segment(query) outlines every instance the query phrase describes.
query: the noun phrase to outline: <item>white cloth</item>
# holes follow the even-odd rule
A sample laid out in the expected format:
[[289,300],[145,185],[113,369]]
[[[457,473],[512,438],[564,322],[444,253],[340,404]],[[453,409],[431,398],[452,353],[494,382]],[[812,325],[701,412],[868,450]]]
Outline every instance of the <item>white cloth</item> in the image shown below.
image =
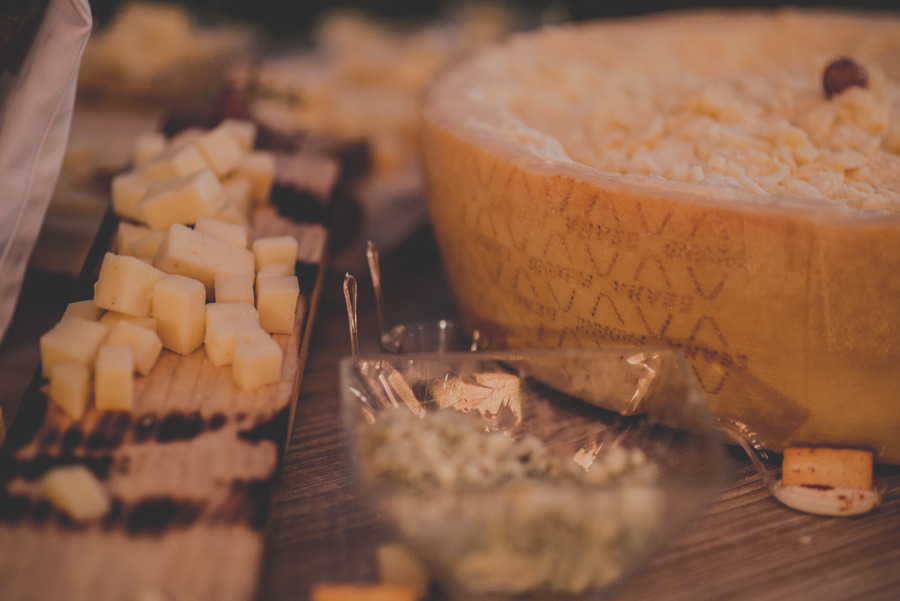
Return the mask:
[[92,28],[92,16],[87,0],[50,0],[43,18],[17,76],[6,73],[0,74],[0,340],[8,329],[20,292],[25,270],[58,178],[68,138],[73,113],[78,70],[84,49]]

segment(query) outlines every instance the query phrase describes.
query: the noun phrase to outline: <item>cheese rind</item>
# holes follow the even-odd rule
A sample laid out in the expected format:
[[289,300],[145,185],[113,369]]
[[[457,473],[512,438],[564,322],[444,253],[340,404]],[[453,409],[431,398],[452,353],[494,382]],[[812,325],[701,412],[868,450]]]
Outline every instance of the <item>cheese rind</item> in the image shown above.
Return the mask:
[[174,223],[189,225],[195,224],[199,216],[213,216],[221,209],[225,201],[224,193],[218,179],[209,168],[197,172],[152,183],[136,207],[139,220],[155,230],[164,230]]
[[203,283],[206,288],[208,301],[213,299],[215,276],[223,274],[254,274],[254,255],[249,249],[242,249],[201,232],[197,232],[181,224],[173,224],[169,229],[166,237],[161,244],[154,260],[154,265],[163,272],[181,275],[195,279]]
[[90,370],[87,364],[80,361],[70,360],[55,363],[50,370],[49,397],[69,415],[73,420],[79,420],[82,416],[86,407],[90,388]]
[[206,291],[202,283],[191,278],[179,275],[168,275],[158,281],[154,287],[153,298],[152,316],[157,319],[157,332],[164,347],[177,353],[185,355],[197,350],[203,343],[205,331],[205,317]]
[[42,477],[41,486],[43,496],[55,507],[66,514],[77,523],[86,523],[100,519],[108,512],[110,504],[109,496],[96,476],[85,466],[78,464],[52,468]]
[[134,375],[135,367],[131,348],[127,345],[104,345],[100,346],[94,364],[94,404],[99,411],[107,410],[130,411],[133,403]]

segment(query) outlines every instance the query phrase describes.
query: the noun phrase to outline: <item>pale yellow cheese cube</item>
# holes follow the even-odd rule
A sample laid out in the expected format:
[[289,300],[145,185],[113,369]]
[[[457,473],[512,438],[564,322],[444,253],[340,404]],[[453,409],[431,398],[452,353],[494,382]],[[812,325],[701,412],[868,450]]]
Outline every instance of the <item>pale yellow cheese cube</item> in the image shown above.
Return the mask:
[[102,341],[108,333],[108,327],[102,323],[90,321],[76,316],[66,316],[39,339],[39,345],[43,377],[48,378],[54,365],[63,361],[74,360],[90,366],[93,362]]
[[195,231],[181,224],[172,224],[154,259],[154,265],[163,272],[181,275],[201,281],[206,288],[208,301],[214,299],[214,280],[216,275],[229,274],[254,274],[254,254],[248,249],[243,249],[203,233]]
[[199,216],[212,216],[222,208],[225,200],[221,185],[213,172],[207,168],[197,172],[152,183],[138,204],[137,209],[139,220],[155,230],[164,230],[174,223],[189,225],[194,224]]
[[233,379],[240,389],[246,391],[251,391],[265,385],[279,382],[281,375],[283,353],[278,344],[265,332],[258,328],[245,328],[236,332],[232,365]]
[[275,155],[268,151],[257,150],[246,153],[241,160],[235,171],[235,175],[245,177],[252,182],[252,199],[259,204],[268,202],[275,179],[276,169]]
[[398,543],[388,543],[376,548],[376,559],[378,576],[381,583],[405,586],[410,588],[414,592],[417,599],[422,599],[426,597],[431,580],[431,577],[426,568],[406,546]]
[[206,329],[204,341],[204,348],[209,361],[218,367],[232,364],[236,332],[248,328],[259,329],[259,318],[258,313],[252,303],[240,302],[217,303],[206,304]]
[[90,469],[80,464],[55,467],[46,472],[41,480],[42,495],[56,508],[69,516],[74,522],[83,523],[95,521],[105,516],[109,509],[110,503],[109,496],[101,483]]
[[109,333],[103,342],[104,345],[126,345],[131,348],[135,370],[142,375],[149,374],[161,353],[162,348],[162,342],[156,331],[148,329],[122,319],[110,329]]
[[116,245],[117,253],[126,256],[130,256],[130,244],[153,232],[150,228],[142,225],[138,225],[125,221],[120,221],[117,228],[116,241]]
[[259,284],[260,280],[270,277],[284,277],[294,275],[295,271],[295,264],[291,263],[274,262],[272,263],[267,263],[261,266],[256,277],[255,293],[258,298],[259,292]]
[[128,315],[114,311],[108,311],[100,318],[99,322],[105,324],[111,329],[120,321],[125,321],[151,331],[156,332],[157,324],[156,319],[150,316],[138,317]]
[[160,132],[144,132],[139,134],[135,137],[132,161],[135,166],[139,167],[160,156],[167,149],[168,141],[164,134]]
[[196,173],[209,167],[199,150],[192,144],[180,146],[172,144],[170,149],[158,157],[142,166],[139,171],[151,182],[162,181]]
[[191,145],[202,135],[207,131],[205,128],[199,127],[188,127],[181,130],[172,137],[169,144],[170,149],[175,150],[179,150]]
[[214,218],[220,221],[241,226],[249,230],[252,226],[249,217],[249,212],[239,207],[232,201],[226,198],[225,203],[220,211],[215,214]]
[[134,376],[135,367],[131,348],[127,345],[110,345],[104,344],[99,347],[94,364],[94,406],[99,410],[131,411],[133,402]]
[[258,126],[253,122],[248,120],[232,118],[226,118],[218,126],[229,129],[244,151],[249,151],[253,149],[258,132]]
[[289,334],[293,332],[299,293],[299,284],[296,276],[287,276],[285,277],[271,277],[259,279],[257,283],[257,306],[261,328],[269,333],[284,334]]
[[214,280],[215,292],[215,303],[245,302],[255,305],[254,286],[254,276],[250,274],[223,274],[215,276]]
[[80,361],[70,360],[58,362],[52,365],[50,372],[48,393],[50,398],[66,412],[72,419],[77,420],[81,418],[87,403],[90,387],[90,370],[87,364]]
[[77,316],[92,321],[99,321],[104,313],[104,310],[99,307],[91,300],[72,302],[68,304],[63,314],[63,317],[70,316]]
[[255,239],[252,246],[255,262],[255,268],[258,273],[263,264],[276,262],[281,263],[295,263],[297,259],[298,242],[294,237],[287,235],[283,236],[266,237]]
[[150,315],[153,285],[166,274],[134,257],[106,253],[102,262],[97,282],[94,287],[94,303],[101,308],[140,317]]
[[164,347],[177,353],[184,355],[191,353],[203,344],[205,329],[205,317],[206,291],[204,285],[197,280],[180,275],[168,275],[158,281],[154,287],[152,314],[157,320],[157,332]]
[[238,175],[233,175],[226,178],[221,182],[226,198],[226,206],[230,203],[238,209],[248,214],[253,201],[252,192],[252,181],[246,177]]
[[231,127],[219,125],[201,135],[193,142],[217,177],[224,177],[236,169],[246,151],[237,139]]
[[132,171],[115,175],[111,181],[111,199],[113,211],[121,217],[134,220],[140,220],[137,208],[139,202],[150,186],[151,181],[142,171]]
[[151,233],[136,240],[129,245],[129,255],[139,258],[153,258],[155,255],[165,235],[166,231],[151,231]]
[[194,228],[195,231],[201,232],[230,243],[241,248],[247,248],[248,244],[248,232],[246,227],[223,221],[210,217],[199,217]]

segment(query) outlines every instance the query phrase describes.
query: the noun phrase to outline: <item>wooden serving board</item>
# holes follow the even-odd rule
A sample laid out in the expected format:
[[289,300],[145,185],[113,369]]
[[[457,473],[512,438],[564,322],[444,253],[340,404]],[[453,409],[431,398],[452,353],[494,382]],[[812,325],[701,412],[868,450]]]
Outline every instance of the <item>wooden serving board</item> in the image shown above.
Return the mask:
[[[290,234],[297,236],[301,250],[312,262],[297,262],[301,290],[293,333],[273,336],[285,353],[280,381],[251,392],[240,391],[233,381],[230,366],[216,368],[206,358],[203,347],[185,357],[164,349],[151,374],[136,379],[132,412],[98,412],[91,404],[82,419],[74,421],[45,396],[39,369],[21,405],[0,456],[0,597],[5,601],[81,600],[102,601],[245,601],[256,596],[272,490],[290,432],[322,279],[327,233],[323,223],[300,223],[280,216],[272,205],[254,216],[254,237]],[[83,463],[97,475],[112,498],[112,508],[101,522],[79,526],[40,497],[40,477],[52,466]],[[78,282],[75,300],[90,298],[102,256],[110,246],[118,219],[109,214],[105,219]],[[281,197],[295,195],[305,203],[295,181],[280,189]]]

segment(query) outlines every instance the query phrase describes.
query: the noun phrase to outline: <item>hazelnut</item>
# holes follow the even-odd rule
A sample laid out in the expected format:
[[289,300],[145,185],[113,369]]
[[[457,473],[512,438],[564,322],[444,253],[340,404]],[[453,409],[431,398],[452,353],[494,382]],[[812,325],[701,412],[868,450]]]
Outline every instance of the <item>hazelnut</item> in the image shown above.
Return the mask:
[[851,86],[867,87],[868,81],[868,74],[866,68],[851,58],[846,57],[842,57],[834,60],[828,65],[823,74],[823,85],[826,96],[829,98]]

